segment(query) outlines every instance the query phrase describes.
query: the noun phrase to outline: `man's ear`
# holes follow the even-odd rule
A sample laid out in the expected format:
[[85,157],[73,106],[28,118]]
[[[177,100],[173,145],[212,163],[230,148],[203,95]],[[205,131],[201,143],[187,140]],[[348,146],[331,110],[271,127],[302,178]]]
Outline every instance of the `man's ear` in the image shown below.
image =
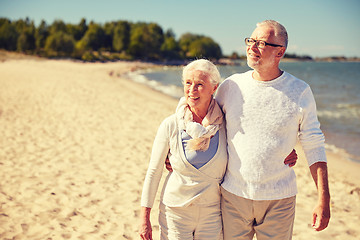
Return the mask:
[[277,57],[282,58],[284,56],[286,49],[285,47],[281,47],[278,52],[277,55]]

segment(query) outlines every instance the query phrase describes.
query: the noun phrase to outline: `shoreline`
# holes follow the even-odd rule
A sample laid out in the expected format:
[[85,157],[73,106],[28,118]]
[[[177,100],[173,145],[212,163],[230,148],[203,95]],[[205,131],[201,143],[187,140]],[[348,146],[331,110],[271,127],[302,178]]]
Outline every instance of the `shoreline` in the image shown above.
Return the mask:
[[[306,56],[298,56],[297,58],[289,57],[283,58],[281,62],[360,62],[360,57],[345,57],[341,56],[325,57],[314,57],[310,59]],[[85,61],[77,59],[63,58],[53,58],[55,59],[41,57],[35,54],[28,54],[20,53],[15,51],[11,51],[0,49],[0,62],[9,59],[32,59],[55,60],[62,60],[75,61],[85,63],[89,63]],[[179,66],[187,64],[190,60],[176,60],[150,61],[148,62],[139,60],[127,61],[130,62],[144,62],[156,65],[167,66]],[[242,56],[240,59],[235,59],[224,57],[214,62],[219,65],[233,65],[242,64],[246,63],[246,56]],[[100,63],[123,62],[128,60],[124,60],[118,59],[114,61],[113,60],[99,61],[89,62],[91,63]]]
[[[175,111],[177,100],[141,84],[129,80],[123,77],[125,73],[155,67],[151,64],[138,62],[84,63],[67,60],[26,59],[8,59],[0,61],[1,83],[0,96],[0,124],[7,127],[0,128],[0,159],[0,239],[138,239],[137,231],[140,209],[140,197],[154,137],[161,121]],[[298,191],[294,232],[294,239],[301,240],[316,239],[357,239],[360,233],[357,223],[360,219],[360,185],[359,166],[344,160],[344,152],[327,152],[328,159],[332,214],[329,227],[320,233],[314,232],[309,225],[311,220],[311,212],[317,201],[316,189],[309,172],[301,147],[297,146],[299,159],[294,169],[297,176]],[[157,216],[159,195],[155,202],[151,217],[154,239],[158,239],[159,230]]]

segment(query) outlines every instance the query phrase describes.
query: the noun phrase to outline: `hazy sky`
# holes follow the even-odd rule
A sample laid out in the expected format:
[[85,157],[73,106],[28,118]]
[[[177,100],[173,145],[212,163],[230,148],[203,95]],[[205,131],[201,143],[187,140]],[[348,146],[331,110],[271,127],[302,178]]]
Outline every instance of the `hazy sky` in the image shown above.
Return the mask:
[[112,21],[125,20],[132,22],[156,22],[165,30],[172,29],[177,39],[184,33],[189,32],[209,36],[219,43],[224,54],[230,54],[234,51],[245,55],[244,38],[250,36],[257,22],[267,19],[277,20],[287,28],[289,36],[289,42],[288,53],[295,53],[299,55],[308,55],[315,57],[335,56],[360,57],[360,0],[301,0],[296,1],[288,0],[258,0],[254,1],[232,0],[182,0],[178,1],[172,0],[155,0],[151,1],[141,0],[105,0],[101,1],[81,0],[63,0],[59,1],[43,0],[0,0],[0,17],[5,17],[11,20],[23,19],[27,17],[38,25],[43,18],[49,25],[56,19],[60,19],[67,23],[79,23],[81,18],[101,24]]

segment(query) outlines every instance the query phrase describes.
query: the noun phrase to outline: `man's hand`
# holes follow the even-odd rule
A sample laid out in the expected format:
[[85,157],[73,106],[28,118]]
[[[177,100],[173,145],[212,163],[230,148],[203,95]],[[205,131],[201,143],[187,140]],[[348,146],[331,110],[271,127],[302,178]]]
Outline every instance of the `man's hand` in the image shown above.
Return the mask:
[[170,172],[174,171],[173,170],[172,167],[168,158],[166,158],[165,163],[166,169]]
[[285,158],[284,163],[284,164],[289,166],[290,167],[296,166],[295,165],[296,163],[298,158],[296,152],[294,148],[291,153]]
[[310,166],[310,171],[317,188],[318,192],[318,204],[313,211],[312,222],[312,226],[315,231],[321,231],[327,227],[330,219],[330,196],[328,183],[327,162],[317,162]]
[[320,231],[325,229],[328,225],[330,218],[330,208],[329,204],[325,204],[325,206],[321,205],[316,206],[316,207],[313,211],[313,213],[312,226],[315,231]]

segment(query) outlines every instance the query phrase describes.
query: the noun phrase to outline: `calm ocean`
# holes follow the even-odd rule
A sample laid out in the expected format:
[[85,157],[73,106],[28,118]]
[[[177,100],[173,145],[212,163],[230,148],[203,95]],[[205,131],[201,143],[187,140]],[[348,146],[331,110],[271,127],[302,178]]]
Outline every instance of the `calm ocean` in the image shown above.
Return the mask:
[[[318,115],[321,126],[326,138],[326,146],[328,151],[335,151],[343,149],[350,154],[349,158],[353,161],[360,163],[360,62],[285,62],[280,64],[282,69],[303,80],[310,85],[314,94],[317,104]],[[162,70],[158,69],[136,75],[136,74],[129,76],[134,80],[145,84],[175,98],[180,98],[183,94],[181,79],[181,67],[164,67]],[[249,70],[245,61],[239,66],[219,66],[219,70],[223,79],[234,73],[239,73]]]

